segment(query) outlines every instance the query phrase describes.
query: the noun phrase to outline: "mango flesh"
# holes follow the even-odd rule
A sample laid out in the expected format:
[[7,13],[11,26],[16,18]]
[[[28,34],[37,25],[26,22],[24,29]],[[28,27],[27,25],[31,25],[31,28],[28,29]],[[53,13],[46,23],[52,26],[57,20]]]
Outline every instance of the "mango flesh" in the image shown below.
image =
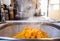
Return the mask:
[[35,28],[31,27],[25,27],[23,31],[23,32],[18,33],[14,36],[12,37],[15,38],[27,38],[31,39],[36,38],[50,38],[50,36],[45,32],[40,29]]

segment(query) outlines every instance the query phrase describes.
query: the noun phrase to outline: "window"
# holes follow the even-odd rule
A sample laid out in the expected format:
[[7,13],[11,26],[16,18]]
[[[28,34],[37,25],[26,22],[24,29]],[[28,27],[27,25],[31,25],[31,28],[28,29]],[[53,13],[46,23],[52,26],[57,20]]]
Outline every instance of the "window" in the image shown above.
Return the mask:
[[59,5],[55,5],[57,4],[53,5],[49,5],[49,10],[59,10]]
[[50,0],[49,3],[49,10],[59,10],[59,2],[60,4],[59,0]]
[[59,4],[59,0],[50,0],[50,4]]
[[50,11],[47,10],[54,11],[59,10],[60,6],[59,8],[60,4],[59,6],[60,2],[60,0],[41,0],[41,14],[45,16],[48,16],[48,12]]

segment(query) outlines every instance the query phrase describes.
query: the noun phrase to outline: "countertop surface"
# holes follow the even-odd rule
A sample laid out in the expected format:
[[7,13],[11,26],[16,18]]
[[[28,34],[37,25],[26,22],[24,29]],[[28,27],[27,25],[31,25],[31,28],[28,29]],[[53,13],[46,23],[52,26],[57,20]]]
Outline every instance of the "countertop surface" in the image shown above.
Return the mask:
[[55,24],[60,26],[60,22],[53,22],[49,21],[51,22],[47,21],[33,21],[21,20],[15,20],[13,21],[6,21],[6,23],[4,23],[0,24],[0,27],[6,24],[12,23],[15,22],[46,22]]
[[42,17],[31,17],[25,20],[14,20],[6,21],[6,23],[4,23],[0,24],[0,27],[6,24],[12,23],[15,22],[49,22],[60,26],[60,22],[57,22],[54,20],[44,16],[40,16]]

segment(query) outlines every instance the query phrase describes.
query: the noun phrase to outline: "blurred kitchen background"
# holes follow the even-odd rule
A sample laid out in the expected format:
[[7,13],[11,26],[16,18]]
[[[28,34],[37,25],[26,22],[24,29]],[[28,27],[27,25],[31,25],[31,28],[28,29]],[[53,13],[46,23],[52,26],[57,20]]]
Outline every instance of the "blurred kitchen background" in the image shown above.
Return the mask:
[[40,20],[49,20],[60,21],[60,0],[0,0],[0,21],[5,20],[3,21],[8,20],[28,20],[26,19],[31,20],[35,20],[33,19]]

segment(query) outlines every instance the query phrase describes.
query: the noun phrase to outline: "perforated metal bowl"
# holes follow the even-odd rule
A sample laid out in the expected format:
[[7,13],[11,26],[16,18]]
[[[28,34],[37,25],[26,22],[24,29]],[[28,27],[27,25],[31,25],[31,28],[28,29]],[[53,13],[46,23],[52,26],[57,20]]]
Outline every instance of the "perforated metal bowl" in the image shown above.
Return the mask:
[[[33,41],[31,40],[36,41],[34,40],[39,41],[46,41],[46,40],[50,41],[55,40],[53,41],[58,40],[60,40],[60,29],[59,31],[60,26],[54,25],[56,24],[49,23],[45,22],[47,23],[43,22],[14,22],[6,24],[4,26],[0,27],[0,36],[4,37],[12,37],[13,36],[19,32],[23,31],[24,27],[30,26],[33,27],[40,28],[45,31],[46,31],[46,33],[52,38],[47,38],[35,39],[17,39],[21,41],[21,40],[24,41],[31,41],[29,40]],[[0,37],[0,38],[1,38],[2,37]],[[10,38],[10,40],[11,40],[11,39]]]

